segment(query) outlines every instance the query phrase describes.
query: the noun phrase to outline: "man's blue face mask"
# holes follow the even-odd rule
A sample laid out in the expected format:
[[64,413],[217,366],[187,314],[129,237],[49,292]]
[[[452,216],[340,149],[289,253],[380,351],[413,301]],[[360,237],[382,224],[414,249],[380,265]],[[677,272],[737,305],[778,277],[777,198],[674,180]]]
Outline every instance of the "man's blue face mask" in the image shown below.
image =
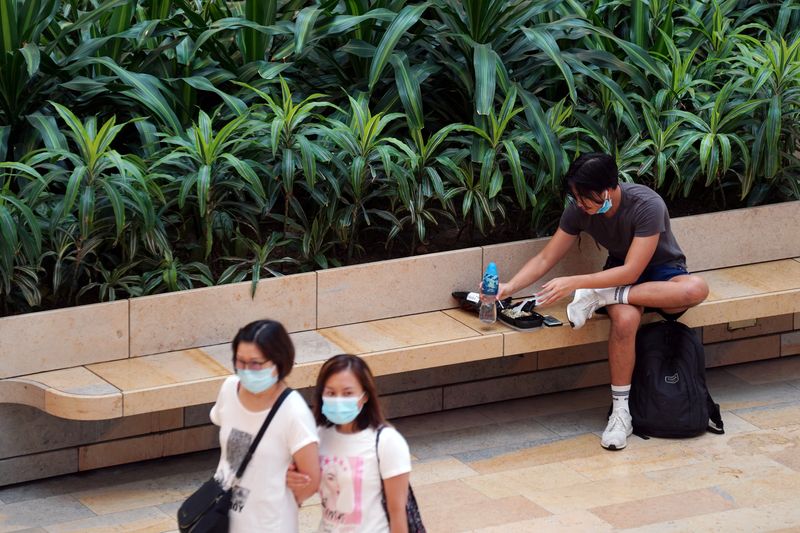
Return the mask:
[[611,209],[612,206],[612,202],[610,198],[610,194],[606,191],[606,197],[603,203],[600,208],[599,208],[595,214],[603,214],[607,212]]
[[[604,200],[602,204],[594,214],[597,215],[606,213],[613,207],[613,203],[607,190],[606,195]],[[571,194],[567,194],[567,198],[569,202],[580,207],[583,211],[588,211],[588,210],[584,201],[579,202],[575,196]]]

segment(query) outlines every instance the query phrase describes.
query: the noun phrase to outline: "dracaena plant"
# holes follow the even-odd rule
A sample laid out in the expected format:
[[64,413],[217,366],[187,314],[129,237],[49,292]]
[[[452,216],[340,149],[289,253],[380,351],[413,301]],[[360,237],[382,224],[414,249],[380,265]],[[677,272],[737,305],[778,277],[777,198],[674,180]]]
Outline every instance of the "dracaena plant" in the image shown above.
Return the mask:
[[341,182],[338,186],[342,193],[343,206],[338,219],[339,233],[347,244],[347,258],[352,258],[357,248],[361,227],[372,225],[376,217],[392,220],[393,214],[379,207],[379,201],[388,191],[380,184],[387,179],[387,172],[391,167],[390,161],[396,152],[389,141],[388,129],[404,116],[399,113],[371,113],[367,99],[363,95],[357,99],[349,96],[350,107],[349,116],[328,119],[327,137],[337,149],[332,161]]
[[174,148],[155,162],[153,166],[161,173],[174,176],[169,190],[176,197],[179,209],[188,209],[185,232],[199,234],[202,244],[202,257],[208,259],[214,247],[216,232],[226,241],[234,237],[233,222],[238,218],[252,219],[263,211],[267,198],[262,176],[256,170],[261,170],[256,161],[247,158],[252,141],[247,129],[241,128],[246,119],[244,115],[229,121],[215,132],[211,117],[201,110],[197,122],[184,135],[168,137],[163,141]]

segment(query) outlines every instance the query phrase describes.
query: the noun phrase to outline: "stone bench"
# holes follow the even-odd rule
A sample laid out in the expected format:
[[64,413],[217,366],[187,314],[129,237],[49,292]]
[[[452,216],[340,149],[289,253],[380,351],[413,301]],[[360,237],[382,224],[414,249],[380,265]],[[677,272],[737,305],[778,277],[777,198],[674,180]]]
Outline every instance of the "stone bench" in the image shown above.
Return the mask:
[[[365,358],[379,379],[443,367],[450,368],[481,361],[500,367],[505,360],[533,372],[590,362],[591,380],[579,365],[567,384],[528,391],[528,395],[608,382],[604,351],[569,349],[606,341],[610,322],[600,315],[576,331],[567,326],[520,333],[499,323],[487,327],[471,314],[457,308],[449,293],[476,287],[486,262],[496,261],[502,279],[509,276],[544,246],[548,239],[537,239],[365,264],[262,280],[253,299],[248,282],[4,318],[0,320],[0,402],[26,405],[63,419],[88,421],[131,418],[172,412],[213,402],[222,381],[232,372],[230,342],[237,329],[249,321],[268,317],[281,321],[289,330],[297,349],[296,364],[288,380],[297,389],[312,387],[321,364],[335,353],[351,352]],[[752,326],[764,317],[789,316],[791,331],[800,327],[800,201],[673,219],[673,229],[688,258],[689,268],[709,281],[710,295],[703,304],[688,311],[680,321],[694,327],[718,325],[730,329]],[[412,412],[425,412],[520,396],[519,392],[507,391],[465,399],[458,396],[466,390],[455,378],[447,399],[443,393],[417,394],[415,401],[431,403]],[[548,277],[599,270],[606,254],[587,236]],[[566,320],[566,300],[538,311]],[[385,390],[426,389],[426,385],[412,379]],[[172,446],[162,439],[161,453],[191,451],[192,446]],[[189,428],[184,415],[167,429]],[[207,445],[213,445],[213,426],[204,433]],[[390,401],[389,414],[410,414],[408,410],[394,409]],[[110,464],[85,460],[85,468]],[[192,439],[192,432],[183,432],[178,440]],[[523,359],[531,354],[540,354],[536,362]],[[529,296],[535,288],[529,288],[515,296]],[[656,314],[647,314],[644,321],[657,320]]]

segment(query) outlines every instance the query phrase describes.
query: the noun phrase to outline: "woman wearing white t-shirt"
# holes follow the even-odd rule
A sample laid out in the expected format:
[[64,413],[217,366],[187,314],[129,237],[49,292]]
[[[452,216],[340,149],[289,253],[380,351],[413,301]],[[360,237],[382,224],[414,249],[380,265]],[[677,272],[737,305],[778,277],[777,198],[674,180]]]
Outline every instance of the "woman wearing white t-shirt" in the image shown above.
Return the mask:
[[[410,454],[406,441],[393,427],[388,426],[381,409],[373,376],[365,362],[355,355],[336,355],[324,364],[318,377],[314,396],[313,409],[320,435],[320,465],[322,472],[319,489],[322,507],[322,517],[318,532],[327,533],[407,533],[406,505],[409,490]],[[310,479],[292,469],[287,475],[287,484],[296,492],[305,489]],[[382,504],[382,483],[386,497],[386,510]],[[376,455],[377,430],[382,427],[380,438]]]
[[[239,482],[234,485],[232,506],[229,515],[231,532],[253,533],[258,532],[298,532],[298,504],[294,495],[301,501],[314,493],[319,484],[318,437],[313,417],[303,398],[296,392],[291,392],[279,408],[257,447]],[[284,327],[276,321],[262,320],[248,324],[238,332],[232,343],[235,374],[225,380],[210,414],[211,421],[220,427],[221,458],[214,477],[225,487],[233,484],[236,471],[277,398],[288,387],[283,380],[290,372],[294,363],[294,347]],[[308,478],[308,485],[294,494],[286,487],[284,474],[291,463]]]

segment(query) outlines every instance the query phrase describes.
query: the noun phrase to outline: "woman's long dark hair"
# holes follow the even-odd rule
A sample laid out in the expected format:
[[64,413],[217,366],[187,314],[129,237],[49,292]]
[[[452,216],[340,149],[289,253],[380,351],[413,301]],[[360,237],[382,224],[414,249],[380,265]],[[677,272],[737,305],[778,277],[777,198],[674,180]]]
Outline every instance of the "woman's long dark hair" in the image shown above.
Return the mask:
[[322,413],[322,399],[325,386],[330,377],[340,372],[350,370],[358,381],[366,394],[366,401],[355,421],[356,426],[360,431],[370,427],[375,429],[387,423],[382,411],[374,378],[368,366],[360,357],[349,354],[339,354],[326,361],[319,373],[315,388],[312,409],[318,426],[329,427],[333,425]]

